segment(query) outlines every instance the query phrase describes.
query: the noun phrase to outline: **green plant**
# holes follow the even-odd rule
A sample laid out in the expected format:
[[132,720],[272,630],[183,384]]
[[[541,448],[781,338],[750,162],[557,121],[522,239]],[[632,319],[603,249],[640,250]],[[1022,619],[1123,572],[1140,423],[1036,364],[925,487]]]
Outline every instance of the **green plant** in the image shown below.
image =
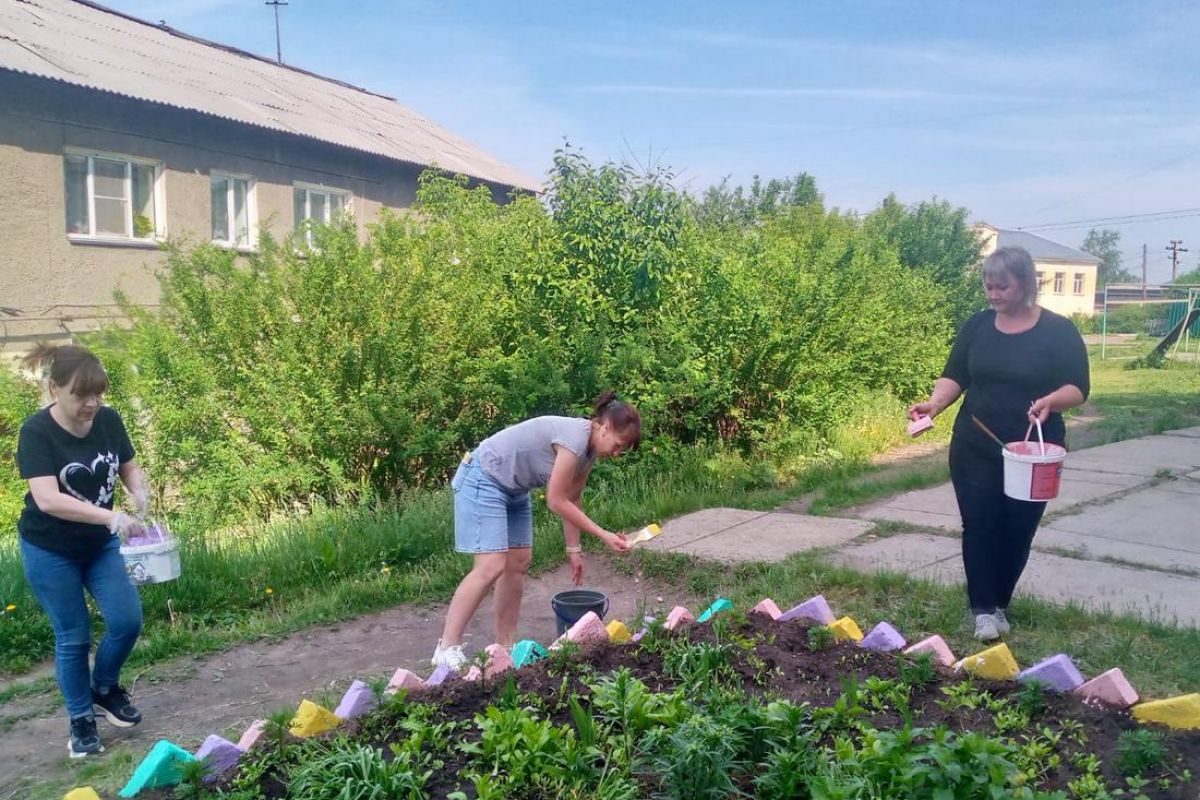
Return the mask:
[[911,656],[902,657],[899,666],[899,680],[914,689],[922,689],[936,681],[937,673],[933,663],[932,653],[922,652]]
[[816,652],[829,648],[835,643],[835,638],[832,630],[826,626],[822,625],[817,625],[808,628],[807,635],[807,646],[809,650]]
[[1145,776],[1162,769],[1166,762],[1166,752],[1163,733],[1147,728],[1133,728],[1122,732],[1117,740],[1116,753],[1114,764],[1119,772],[1125,776]]
[[651,754],[655,772],[661,776],[663,795],[674,800],[724,800],[736,791],[731,774],[738,765],[735,749],[731,743],[732,733],[728,728],[701,714],[695,714],[667,732],[655,731],[648,739],[646,749]]
[[393,750],[391,759],[386,759],[379,749],[335,739],[326,749],[320,750],[304,759],[288,772],[288,797],[294,800],[381,800],[385,798],[399,800],[425,800],[424,786],[431,772],[418,770],[409,753]]

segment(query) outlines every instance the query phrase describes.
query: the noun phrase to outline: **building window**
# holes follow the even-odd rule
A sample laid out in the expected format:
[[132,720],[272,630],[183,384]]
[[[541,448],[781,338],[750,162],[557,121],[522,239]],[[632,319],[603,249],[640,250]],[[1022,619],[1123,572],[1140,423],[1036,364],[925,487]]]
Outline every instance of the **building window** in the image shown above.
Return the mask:
[[255,183],[250,178],[227,175],[213,174],[210,181],[211,195],[211,209],[212,241],[220,245],[252,250],[257,239],[256,224]]
[[1054,288],[1053,290],[1055,294],[1064,294],[1065,277],[1065,273],[1056,271],[1054,281]]
[[161,167],[157,164],[115,156],[96,154],[68,153],[64,156],[66,231],[71,238],[120,239],[152,241],[162,235]]
[[1044,290],[1047,284],[1044,272],[1040,270],[1036,272],[1036,278],[1038,287],[1040,291]]
[[1083,295],[1084,291],[1084,273],[1074,273],[1074,282],[1073,291],[1075,295]]
[[349,192],[326,187],[297,185],[294,189],[294,226],[296,231],[302,234],[306,243],[312,245],[311,226],[304,223],[328,224],[334,221],[339,214],[350,211],[351,205],[351,196]]

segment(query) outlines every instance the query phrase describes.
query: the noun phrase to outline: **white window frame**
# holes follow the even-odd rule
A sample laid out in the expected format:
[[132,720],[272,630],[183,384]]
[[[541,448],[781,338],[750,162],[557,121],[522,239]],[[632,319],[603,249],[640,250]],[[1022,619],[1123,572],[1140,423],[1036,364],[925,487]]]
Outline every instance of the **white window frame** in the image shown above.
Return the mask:
[[1065,278],[1066,272],[1055,272],[1053,293],[1057,295],[1061,295],[1065,293]]
[[[215,245],[244,252],[253,252],[257,250],[259,235],[258,223],[256,181],[254,177],[246,174],[224,171],[210,171],[210,204],[211,202],[211,182],[216,179],[226,179],[229,183],[226,194],[226,212],[229,234],[237,235],[234,212],[234,192],[233,181],[238,180],[246,181],[247,186],[246,194],[248,239],[247,244],[238,244],[234,239],[226,240],[211,239]],[[210,206],[210,228],[212,210]]]
[[[127,154],[71,147],[66,147],[63,154],[64,170],[67,156],[87,158],[87,172],[85,184],[88,214],[88,233],[66,233],[69,241],[87,243],[109,243],[133,246],[158,247],[167,236],[164,167],[163,162]],[[125,162],[125,188],[129,211],[126,221],[126,234],[96,233],[94,174],[94,162],[96,158]],[[154,169],[153,196],[155,216],[155,229],[152,236],[143,238],[133,236],[132,169],[133,164]],[[64,225],[68,198],[64,180]]]
[[[353,215],[353,205],[354,195],[350,190],[317,183],[312,183],[297,181],[293,183],[293,190],[305,190],[305,204],[303,220],[293,220],[293,229],[301,233],[301,223],[312,220],[311,213],[311,195],[315,193],[327,195],[325,207],[326,211],[326,219],[313,221],[321,224],[329,224],[332,220],[331,204],[327,201],[329,195],[339,195],[343,197],[343,205],[342,212]],[[313,247],[311,226],[306,226],[302,231],[304,244]]]
[[1085,273],[1079,272],[1074,273],[1073,284],[1073,292],[1075,296],[1083,296],[1086,282],[1085,279]]

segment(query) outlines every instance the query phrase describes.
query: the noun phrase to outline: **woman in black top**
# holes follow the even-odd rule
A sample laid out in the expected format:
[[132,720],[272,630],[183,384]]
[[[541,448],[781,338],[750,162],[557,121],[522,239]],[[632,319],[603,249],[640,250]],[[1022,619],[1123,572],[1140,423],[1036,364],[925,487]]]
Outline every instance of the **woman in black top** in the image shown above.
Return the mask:
[[[101,402],[109,380],[97,357],[83,347],[41,345],[25,359],[33,368],[49,366],[49,385],[54,403],[28,417],[20,430],[17,457],[20,474],[30,485],[18,526],[23,567],[33,592],[49,617],[56,637],[56,672],[70,721],[69,755],[74,758],[102,751],[94,715],[101,712],[111,723],[124,728],[139,723],[142,717],[118,682],[119,673],[140,633],[142,617],[139,595],[129,579],[119,548],[122,538],[143,533],[142,523],[112,506],[118,476],[143,514],[148,504],[148,488],[134,459],[135,453],[119,414]],[[84,589],[92,595],[105,622],[105,634],[95,654],[94,668],[89,668],[91,629]]]
[[974,315],[962,327],[929,400],[908,409],[911,420],[926,414],[932,418],[966,394],[954,426],[950,448],[950,470],[963,525],[962,547],[969,603],[975,619],[975,636],[983,641],[994,640],[1011,629],[1006,610],[1029,557],[1031,545],[1046,504],[1012,499],[1003,493],[1003,460],[999,446],[970,421],[974,414],[1005,442],[1022,441],[1031,422],[1041,422],[1045,441],[1065,446],[1065,426],[1061,412],[1084,403],[1090,389],[1089,367],[1085,345],[1073,322],[1037,305],[1038,279],[1030,253],[1019,247],[1002,247],[984,261],[982,272],[990,309]]

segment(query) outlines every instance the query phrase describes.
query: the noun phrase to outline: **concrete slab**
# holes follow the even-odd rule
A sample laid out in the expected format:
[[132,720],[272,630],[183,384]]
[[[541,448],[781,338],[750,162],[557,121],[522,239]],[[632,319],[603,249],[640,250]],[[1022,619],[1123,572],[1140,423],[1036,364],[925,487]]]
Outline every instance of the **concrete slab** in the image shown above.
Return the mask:
[[1200,438],[1174,435],[1156,435],[1129,440],[1073,452],[1068,456],[1068,463],[1073,467],[1101,472],[1151,477],[1164,468],[1177,472],[1187,472],[1200,467]]
[[961,559],[961,540],[945,536],[913,533],[892,536],[873,540],[845,548],[830,556],[830,561],[838,565],[849,567],[861,572],[872,573],[880,570],[903,573],[909,573],[943,561]]
[[1167,436],[1176,436],[1190,438],[1200,438],[1200,426],[1169,431],[1165,431],[1162,435]]
[[1040,527],[1034,542],[1035,551],[1058,548],[1069,551],[1074,557],[1088,559],[1115,559],[1165,570],[1185,569],[1200,572],[1200,554],[1166,547],[1155,546],[1136,541],[1123,541],[1060,530],[1053,524]]
[[[657,549],[690,554],[700,557],[732,562],[759,561],[772,562],[781,561],[793,553],[812,549],[842,545],[862,535],[872,527],[871,523],[860,520],[830,517],[816,517],[782,513],[756,514],[743,522],[700,536],[685,534],[678,539],[668,535],[672,521],[664,525],[664,533],[650,543],[660,545]],[[737,513],[728,515],[728,520],[752,513],[730,509],[721,509]],[[713,528],[716,521],[710,519]]]
[[1188,494],[1155,488],[1143,489],[1106,504],[1086,508],[1077,513],[1051,519],[1047,524],[1056,530],[1085,535],[1091,537],[1175,550],[1200,556],[1200,527],[1196,524],[1200,516],[1200,494]]
[[750,511],[739,509],[718,507],[702,510],[671,519],[664,523],[662,532],[659,536],[642,546],[648,549],[662,551],[673,551],[679,546],[765,516],[770,512]]

